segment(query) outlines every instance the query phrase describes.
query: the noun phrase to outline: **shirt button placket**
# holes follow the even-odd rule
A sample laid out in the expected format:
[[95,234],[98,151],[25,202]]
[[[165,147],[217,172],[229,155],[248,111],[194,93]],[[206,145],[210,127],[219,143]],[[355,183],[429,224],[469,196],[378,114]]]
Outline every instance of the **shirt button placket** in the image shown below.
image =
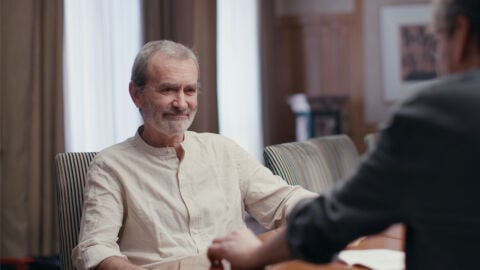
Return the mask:
[[188,181],[184,176],[182,172],[181,165],[180,163],[177,174],[178,181],[179,191],[188,214],[188,218],[187,225],[189,229],[189,234],[194,244],[196,252],[199,253],[198,247],[198,243],[196,238],[197,232],[195,228],[195,207],[192,201],[194,195],[192,191],[191,187]]

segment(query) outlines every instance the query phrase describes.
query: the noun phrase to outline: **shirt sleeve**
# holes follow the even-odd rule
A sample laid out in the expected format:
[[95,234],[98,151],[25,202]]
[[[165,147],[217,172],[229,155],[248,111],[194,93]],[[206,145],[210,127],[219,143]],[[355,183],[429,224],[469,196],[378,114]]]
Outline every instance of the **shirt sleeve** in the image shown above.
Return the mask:
[[239,146],[231,141],[230,150],[236,162],[244,205],[246,210],[253,217],[263,226],[268,229],[276,228],[286,223],[286,217],[293,209],[297,202],[305,198],[317,197],[319,195],[309,191],[299,186],[293,186],[289,185],[280,177],[275,175]]
[[84,196],[84,200],[78,245],[72,250],[72,258],[75,264],[78,269],[92,269],[105,259],[112,256],[126,257],[121,253],[117,243],[119,231],[122,225],[123,215],[122,192],[120,186],[106,166],[99,162],[93,162],[88,172]]

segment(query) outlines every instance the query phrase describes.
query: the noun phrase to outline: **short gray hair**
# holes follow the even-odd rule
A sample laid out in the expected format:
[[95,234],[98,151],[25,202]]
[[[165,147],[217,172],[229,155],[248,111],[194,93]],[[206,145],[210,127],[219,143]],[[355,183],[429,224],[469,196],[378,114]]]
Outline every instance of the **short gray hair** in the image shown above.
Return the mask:
[[189,48],[179,43],[168,40],[160,40],[156,41],[151,41],[145,44],[141,49],[137,55],[134,62],[131,73],[131,82],[135,85],[135,89],[142,91],[147,82],[147,69],[150,58],[156,53],[159,52],[164,55],[175,58],[180,59],[189,59],[193,60],[198,70],[199,70],[199,65],[197,57],[193,51]]

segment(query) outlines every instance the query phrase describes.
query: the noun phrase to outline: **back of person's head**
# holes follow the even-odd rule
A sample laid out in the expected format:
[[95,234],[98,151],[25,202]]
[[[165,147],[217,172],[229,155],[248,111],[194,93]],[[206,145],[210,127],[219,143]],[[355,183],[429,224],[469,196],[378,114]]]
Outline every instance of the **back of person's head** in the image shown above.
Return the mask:
[[194,52],[189,48],[179,43],[174,42],[169,40],[159,40],[157,41],[151,41],[145,44],[141,49],[137,55],[134,62],[131,73],[131,81],[135,86],[136,90],[142,90],[145,85],[147,81],[147,69],[149,61],[153,55],[154,55],[158,52],[165,56],[174,58],[182,60],[189,59],[193,60],[198,69],[199,67],[198,60]]
[[453,35],[456,25],[456,20],[458,16],[464,16],[468,21],[470,25],[470,33],[476,40],[478,45],[480,46],[480,0],[437,0],[440,2],[441,8],[440,20],[442,20],[444,29],[449,36]]

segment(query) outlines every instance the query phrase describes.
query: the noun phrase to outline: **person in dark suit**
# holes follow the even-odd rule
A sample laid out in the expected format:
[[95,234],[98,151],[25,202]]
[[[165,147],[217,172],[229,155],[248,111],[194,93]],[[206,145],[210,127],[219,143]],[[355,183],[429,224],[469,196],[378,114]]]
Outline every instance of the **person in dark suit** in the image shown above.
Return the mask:
[[316,263],[328,262],[351,241],[361,236],[380,232],[392,224],[400,222],[406,224],[406,269],[479,269],[478,252],[480,241],[480,172],[478,163],[480,156],[480,0],[436,0],[434,6],[433,29],[438,39],[439,73],[444,75],[437,84],[423,90],[403,103],[391,117],[385,128],[381,130],[377,148],[362,161],[354,175],[323,196],[299,203],[289,217],[288,224],[273,237],[262,243],[247,231],[236,231],[226,236],[215,239],[209,249],[209,257],[214,263],[223,258],[230,261],[234,269],[250,269],[290,259],[300,259]]

